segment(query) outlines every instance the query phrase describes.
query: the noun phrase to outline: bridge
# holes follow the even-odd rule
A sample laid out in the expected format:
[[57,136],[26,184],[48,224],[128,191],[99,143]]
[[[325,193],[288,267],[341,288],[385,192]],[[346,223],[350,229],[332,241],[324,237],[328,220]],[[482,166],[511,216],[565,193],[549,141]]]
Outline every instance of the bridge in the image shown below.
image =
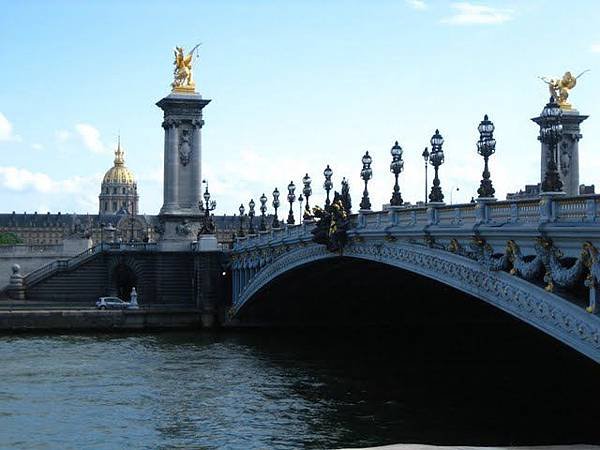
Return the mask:
[[[398,270],[443,283],[491,305],[542,331],[600,363],[600,319],[597,314],[597,289],[600,273],[596,243],[600,242],[600,195],[569,197],[548,195],[537,199],[517,201],[488,201],[454,206],[433,204],[419,207],[388,207],[381,211],[362,211],[349,217],[346,244],[335,252],[314,240],[318,222],[306,219],[301,225],[289,225],[237,239],[231,254],[232,302],[226,322],[230,325],[244,324],[245,311],[262,301],[261,294],[278,279],[302,267],[349,258],[364,262],[367,271],[370,263],[385,264]],[[372,287],[376,296],[378,285]],[[410,300],[398,297],[399,302]]]
[[391,304],[411,301],[398,293],[409,281],[447,287],[499,309],[600,363],[600,323],[598,302],[600,227],[600,195],[581,193],[578,164],[580,125],[587,117],[550,99],[539,116],[532,119],[540,128],[540,181],[533,196],[497,201],[487,161],[495,152],[494,126],[486,114],[478,127],[477,153],[484,158],[483,171],[477,199],[468,204],[445,205],[438,172],[444,161],[443,138],[437,129],[431,139],[431,151],[422,155],[435,171],[428,203],[417,205],[404,204],[397,179],[404,168],[400,144],[392,146],[390,170],[396,178],[390,203],[373,212],[368,191],[372,159],[368,152],[363,156],[361,176],[365,184],[358,214],[352,214],[348,182],[330,199],[332,170],[328,165],[324,172],[326,196],[324,207],[310,209],[311,180],[307,173],[302,180],[306,202],[302,224],[294,225],[293,204],[296,200],[294,183],[288,186],[289,215],[285,224],[278,220],[279,190],[273,192],[274,213],[267,222],[267,197],[260,196],[260,226],[253,228],[255,201],[250,201],[248,215],[241,205],[239,235],[231,251],[219,247],[211,214],[217,204],[201,186],[201,130],[204,124],[203,109],[211,102],[192,90],[176,88],[156,104],[164,111],[164,202],[157,219],[157,243],[101,244],[67,261],[57,261],[22,277],[15,266],[9,293],[19,299],[92,301],[99,296],[116,293],[126,296],[134,285],[144,303],[181,303],[195,306],[203,313],[203,325],[241,326],[259,322],[263,313],[276,312],[279,302],[264,294],[283,280],[289,284],[279,293],[301,306],[315,296],[297,274],[328,271],[333,284],[351,265],[373,296],[383,295],[376,280],[367,276],[384,266],[393,279],[383,294]]

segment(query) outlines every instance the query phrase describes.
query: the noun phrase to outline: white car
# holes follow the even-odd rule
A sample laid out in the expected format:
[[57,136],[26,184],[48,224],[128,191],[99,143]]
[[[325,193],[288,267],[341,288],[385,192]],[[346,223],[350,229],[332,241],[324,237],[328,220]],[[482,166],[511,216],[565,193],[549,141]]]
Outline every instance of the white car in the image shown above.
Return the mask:
[[100,297],[96,304],[97,308],[102,310],[111,309],[126,309],[130,307],[130,303],[124,301],[117,297]]

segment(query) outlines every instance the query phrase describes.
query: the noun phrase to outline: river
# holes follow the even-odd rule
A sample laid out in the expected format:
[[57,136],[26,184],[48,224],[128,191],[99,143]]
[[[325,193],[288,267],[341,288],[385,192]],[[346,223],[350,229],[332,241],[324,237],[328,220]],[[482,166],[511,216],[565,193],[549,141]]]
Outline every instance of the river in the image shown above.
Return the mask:
[[[598,403],[596,366],[575,356],[580,371],[572,376],[561,374],[550,358],[512,359],[502,355],[481,359],[467,353],[459,358],[429,344],[418,345],[393,331],[292,329],[287,331],[193,332],[146,334],[21,335],[0,337],[0,448],[51,449],[262,448],[292,449],[373,446],[393,443],[500,444],[563,443],[598,439]],[[569,351],[560,348],[558,362],[563,363]],[[539,345],[535,341],[526,351]]]

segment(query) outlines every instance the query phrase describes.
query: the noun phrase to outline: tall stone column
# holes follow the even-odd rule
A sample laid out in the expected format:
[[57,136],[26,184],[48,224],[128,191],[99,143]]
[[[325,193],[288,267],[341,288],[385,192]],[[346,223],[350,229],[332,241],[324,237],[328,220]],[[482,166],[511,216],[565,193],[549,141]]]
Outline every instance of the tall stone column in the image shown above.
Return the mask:
[[[569,196],[574,196],[579,194],[579,156],[578,143],[582,136],[580,129],[580,124],[589,116],[581,115],[574,109],[569,110],[563,110],[562,120],[563,130],[563,136],[561,141],[558,145],[558,155],[557,164],[561,180],[563,184],[563,191]],[[546,144],[541,143],[540,174],[540,183],[544,181],[548,159],[548,148]],[[540,116],[530,119],[541,127],[542,119]]]
[[159,219],[162,227],[160,242],[162,250],[187,251],[191,242],[195,239],[200,227],[200,212],[198,207],[201,191],[201,128],[204,123],[202,119],[202,110],[211,101],[203,99],[201,95],[193,92],[173,92],[161,100],[157,104],[164,112],[163,128],[165,129],[164,152],[164,194],[163,205],[159,214]]
[[199,120],[195,120],[193,123],[194,128],[193,129],[191,168],[192,185],[194,186],[194,190],[192,193],[191,203],[197,206],[202,198],[201,173],[201,129],[204,121]]

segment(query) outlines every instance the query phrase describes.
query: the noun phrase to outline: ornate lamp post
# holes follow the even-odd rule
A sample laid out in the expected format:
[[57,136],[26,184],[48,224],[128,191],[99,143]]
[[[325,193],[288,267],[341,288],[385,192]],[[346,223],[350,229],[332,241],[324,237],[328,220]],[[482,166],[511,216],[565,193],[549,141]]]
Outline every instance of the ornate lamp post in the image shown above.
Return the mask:
[[442,148],[444,141],[437,128],[430,141],[432,148],[429,158],[430,164],[434,166],[435,174],[433,184],[429,198],[430,202],[437,203],[443,203],[444,196],[441,189],[438,174],[439,167],[444,161],[444,154]]
[[310,209],[309,202],[309,197],[312,195],[311,180],[307,173],[303,178],[303,193],[306,199],[306,203],[303,218],[305,221],[309,221],[313,219]]
[[245,208],[243,204],[240,204],[239,210],[240,216],[240,222],[238,234],[238,237],[244,237],[245,235],[243,227],[243,217],[245,212]]
[[390,171],[394,174],[395,178],[395,182],[392,196],[390,202],[391,206],[401,206],[403,202],[400,191],[398,182],[398,178],[403,169],[404,163],[402,159],[403,150],[396,141],[394,145],[391,149],[392,161],[390,165]]
[[275,189],[272,194],[273,196],[273,200],[272,204],[275,210],[273,219],[272,224],[272,228],[277,230],[280,226],[280,221],[279,223],[277,212],[280,205],[280,201],[279,198],[280,194],[277,187]]
[[248,214],[249,218],[249,226],[248,233],[249,235],[253,235],[255,234],[255,230],[253,225],[253,221],[255,214],[255,203],[253,199],[249,202],[249,210]]
[[361,171],[361,178],[365,181],[365,186],[362,197],[360,205],[360,209],[364,211],[369,211],[371,207],[368,191],[368,182],[372,176],[372,171],[371,167],[372,159],[367,151],[362,158],[363,167]]
[[480,134],[480,138],[477,144],[477,151],[484,159],[484,170],[482,174],[482,178],[479,189],[478,188],[479,199],[493,199],[495,191],[493,187],[488,166],[488,160],[491,155],[495,153],[495,148],[496,142],[493,137],[493,133],[495,128],[493,123],[488,119],[488,115],[486,114],[478,126],[478,130]]
[[424,157],[425,173],[425,203],[426,205],[428,201],[427,197],[428,187],[428,175],[427,177],[428,168],[429,152],[427,147],[426,146],[422,154],[423,159]]
[[217,205],[215,200],[210,200],[211,195],[208,190],[208,184],[205,179],[203,181],[206,185],[204,194],[203,195],[204,201],[202,200],[199,201],[199,208],[200,212],[204,214],[202,227],[199,234],[210,234],[214,233],[214,225],[211,219],[210,212],[216,209],[216,205]]
[[327,165],[327,166],[323,173],[324,177],[325,177],[324,188],[326,191],[326,195],[325,210],[328,210],[330,205],[330,192],[333,187],[333,184],[331,180],[333,172],[329,165]]
[[290,205],[287,221],[288,226],[289,225],[294,225],[295,221],[293,211],[293,204],[296,199],[295,192],[296,187],[292,180],[288,186],[288,193],[287,198]]
[[261,232],[267,231],[266,224],[266,218],[265,214],[267,209],[266,205],[267,201],[267,198],[264,193],[263,193],[259,199],[261,204],[260,208],[261,214],[261,218],[259,227],[259,231],[263,231]]
[[558,144],[562,137],[562,125],[561,121],[562,115],[562,111],[552,96],[549,102],[544,108],[541,114],[542,123],[540,129],[540,135],[538,139],[547,146],[548,155],[546,171],[541,187],[543,192],[562,192],[563,188],[563,184],[560,178],[557,165],[557,152]]
[[300,194],[298,198],[299,206],[299,217],[302,218],[303,210],[303,204],[304,198],[302,194]]

